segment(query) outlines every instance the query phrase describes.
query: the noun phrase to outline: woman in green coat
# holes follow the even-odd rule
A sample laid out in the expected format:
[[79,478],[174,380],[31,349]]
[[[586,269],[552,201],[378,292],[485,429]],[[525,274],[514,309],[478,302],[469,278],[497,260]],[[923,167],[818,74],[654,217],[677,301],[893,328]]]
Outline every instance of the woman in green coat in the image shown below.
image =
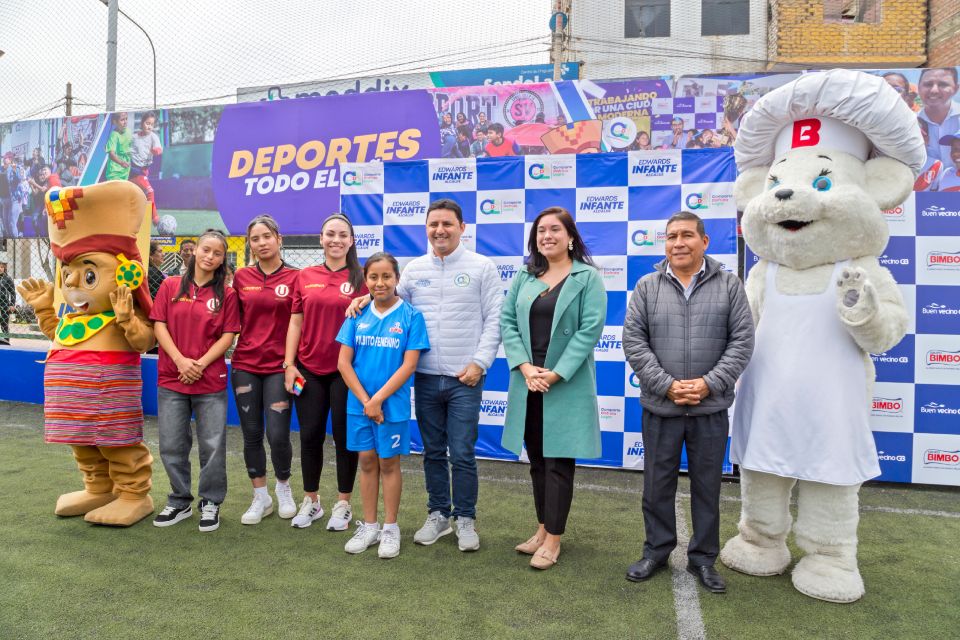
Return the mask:
[[606,295],[601,276],[590,258],[570,213],[561,207],[551,207],[538,214],[529,235],[527,266],[515,276],[501,312],[501,334],[511,373],[502,446],[519,455],[526,442],[538,522],[537,532],[527,541],[516,546],[517,551],[533,555],[530,565],[545,570],[557,562],[572,497],[575,458],[595,458],[602,454],[595,379],[594,348],[601,335],[606,315]]

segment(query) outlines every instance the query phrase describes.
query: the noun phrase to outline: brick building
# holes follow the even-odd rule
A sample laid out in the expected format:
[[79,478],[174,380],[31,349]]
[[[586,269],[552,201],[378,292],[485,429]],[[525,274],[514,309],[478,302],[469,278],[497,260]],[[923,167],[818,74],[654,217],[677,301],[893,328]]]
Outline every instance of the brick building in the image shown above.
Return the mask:
[[807,68],[850,67],[873,68],[920,67],[926,62],[927,33],[927,0],[772,0],[769,4],[768,43],[768,70],[784,70],[800,67]]
[[953,66],[960,66],[960,0],[929,0],[929,27],[927,47],[928,51],[928,60],[926,66],[932,67]]

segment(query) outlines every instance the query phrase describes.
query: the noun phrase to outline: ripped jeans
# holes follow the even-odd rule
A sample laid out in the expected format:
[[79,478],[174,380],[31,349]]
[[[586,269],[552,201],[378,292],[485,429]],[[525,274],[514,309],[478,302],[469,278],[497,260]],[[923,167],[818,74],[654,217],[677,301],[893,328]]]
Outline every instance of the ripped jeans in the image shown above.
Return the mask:
[[271,452],[271,458],[277,480],[286,481],[291,477],[292,451],[290,438],[291,398],[284,388],[284,373],[261,375],[232,368],[232,384],[244,440],[244,461],[250,478],[266,477],[266,455],[263,442],[265,429]]

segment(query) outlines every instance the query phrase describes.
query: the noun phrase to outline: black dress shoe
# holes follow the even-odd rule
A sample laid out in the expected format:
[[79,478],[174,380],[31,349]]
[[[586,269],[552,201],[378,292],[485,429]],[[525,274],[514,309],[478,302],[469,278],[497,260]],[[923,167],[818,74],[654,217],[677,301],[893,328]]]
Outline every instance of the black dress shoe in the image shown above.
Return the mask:
[[697,577],[700,583],[709,591],[713,593],[726,593],[726,582],[713,565],[696,566],[688,564],[687,571]]
[[653,576],[658,570],[666,566],[666,562],[662,562],[658,563],[651,559],[647,558],[643,558],[632,564],[628,569],[626,576],[627,579],[634,582],[639,582],[647,580]]

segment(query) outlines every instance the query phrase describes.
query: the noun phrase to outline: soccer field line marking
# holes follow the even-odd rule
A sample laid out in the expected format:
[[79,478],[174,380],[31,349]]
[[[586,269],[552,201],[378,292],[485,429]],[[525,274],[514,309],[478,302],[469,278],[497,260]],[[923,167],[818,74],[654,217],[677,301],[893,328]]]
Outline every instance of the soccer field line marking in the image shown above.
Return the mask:
[[678,494],[675,504],[676,528],[677,543],[670,556],[669,561],[672,573],[672,581],[678,640],[706,640],[706,633],[702,616],[697,581],[695,577],[686,571],[687,558],[686,554],[689,536],[685,513],[681,502],[682,498]]

